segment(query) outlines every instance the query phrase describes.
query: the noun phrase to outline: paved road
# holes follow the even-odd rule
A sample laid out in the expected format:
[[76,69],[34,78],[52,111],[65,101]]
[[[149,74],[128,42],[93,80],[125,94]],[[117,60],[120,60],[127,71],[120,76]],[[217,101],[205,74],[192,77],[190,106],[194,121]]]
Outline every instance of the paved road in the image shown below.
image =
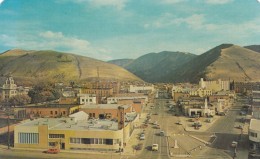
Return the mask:
[[[155,126],[156,125],[150,124],[147,130],[145,131],[148,131],[146,138],[145,144],[145,148],[142,152],[137,158],[148,159],[168,159],[168,151],[167,138],[164,136],[160,136],[159,134],[161,130],[164,130],[166,133],[167,125],[168,127],[167,123],[168,123],[165,117],[167,115],[166,112],[165,108],[166,106],[166,101],[164,100],[156,99],[154,103],[155,107],[151,110],[152,115],[153,114],[151,118],[152,122],[152,123],[156,121],[160,126],[161,129],[156,129]],[[159,151],[151,151],[151,145],[153,144],[158,144],[159,146]],[[158,115],[153,115],[156,114]]]

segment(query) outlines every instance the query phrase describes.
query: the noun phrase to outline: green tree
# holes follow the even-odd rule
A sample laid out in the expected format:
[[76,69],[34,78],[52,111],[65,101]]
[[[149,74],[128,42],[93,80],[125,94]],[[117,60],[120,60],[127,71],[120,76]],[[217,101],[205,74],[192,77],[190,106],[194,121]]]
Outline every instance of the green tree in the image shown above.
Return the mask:
[[9,99],[9,102],[11,106],[22,106],[31,102],[31,98],[27,95],[25,94],[21,94],[23,95],[18,95],[14,96]]

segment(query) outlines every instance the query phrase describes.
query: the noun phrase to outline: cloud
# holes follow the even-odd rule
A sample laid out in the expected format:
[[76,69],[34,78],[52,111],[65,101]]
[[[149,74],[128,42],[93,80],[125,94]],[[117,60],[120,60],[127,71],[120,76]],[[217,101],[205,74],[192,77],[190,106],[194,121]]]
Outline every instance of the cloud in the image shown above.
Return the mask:
[[4,1],[5,0],[0,0],[0,6]]
[[225,4],[233,2],[233,0],[205,0],[205,3],[210,4]]
[[184,2],[187,0],[161,0],[161,3],[170,4],[174,4]]
[[60,32],[44,31],[46,32],[40,32],[39,34],[35,35],[28,35],[24,36],[21,40],[21,37],[15,38],[11,36],[4,34],[0,35],[0,43],[1,43],[5,46],[11,48],[18,48],[32,50],[51,50],[67,52],[78,54],[94,58],[107,60],[111,57],[108,54],[108,50],[101,48],[93,46],[89,41],[75,37],[71,37],[63,35],[63,34],[64,33]]
[[195,29],[199,29],[203,27],[205,20],[205,16],[202,14],[194,14],[190,16],[186,17],[178,18],[173,15],[169,13],[165,13],[156,20],[151,23],[146,23],[144,24],[144,28],[152,28],[150,27],[157,28],[164,28],[172,26],[176,26],[176,27],[181,25],[184,24],[188,25],[190,28]]
[[89,0],[89,3],[97,7],[103,7],[107,6],[114,7],[119,10],[121,10],[125,7],[127,0]]

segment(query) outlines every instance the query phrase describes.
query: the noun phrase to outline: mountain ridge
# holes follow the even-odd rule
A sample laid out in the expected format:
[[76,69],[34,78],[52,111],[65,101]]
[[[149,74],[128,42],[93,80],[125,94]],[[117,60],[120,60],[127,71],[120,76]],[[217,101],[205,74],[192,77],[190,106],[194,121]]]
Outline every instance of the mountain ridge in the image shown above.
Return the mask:
[[29,79],[32,81],[40,79],[44,80],[45,79],[49,81],[67,81],[76,80],[74,81],[90,80],[98,77],[97,72],[98,70],[100,79],[112,79],[116,80],[143,81],[139,78],[121,67],[111,64],[107,63],[103,61],[87,57],[73,54],[47,50],[34,51],[20,50],[8,50],[4,54],[0,54],[0,76],[5,76],[10,74],[20,80],[25,79]]

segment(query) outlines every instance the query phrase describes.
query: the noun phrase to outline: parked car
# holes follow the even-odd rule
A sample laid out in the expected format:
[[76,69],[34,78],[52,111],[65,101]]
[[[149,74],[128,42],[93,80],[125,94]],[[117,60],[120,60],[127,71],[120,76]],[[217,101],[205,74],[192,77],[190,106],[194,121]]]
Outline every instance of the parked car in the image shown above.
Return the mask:
[[164,131],[161,130],[160,132],[160,136],[164,136],[165,135]]
[[139,139],[141,140],[145,140],[145,134],[141,133],[143,134],[141,134]]
[[45,152],[51,154],[56,154],[60,152],[58,148],[50,148]]
[[159,147],[158,144],[153,144],[152,147],[152,151],[158,151]]

